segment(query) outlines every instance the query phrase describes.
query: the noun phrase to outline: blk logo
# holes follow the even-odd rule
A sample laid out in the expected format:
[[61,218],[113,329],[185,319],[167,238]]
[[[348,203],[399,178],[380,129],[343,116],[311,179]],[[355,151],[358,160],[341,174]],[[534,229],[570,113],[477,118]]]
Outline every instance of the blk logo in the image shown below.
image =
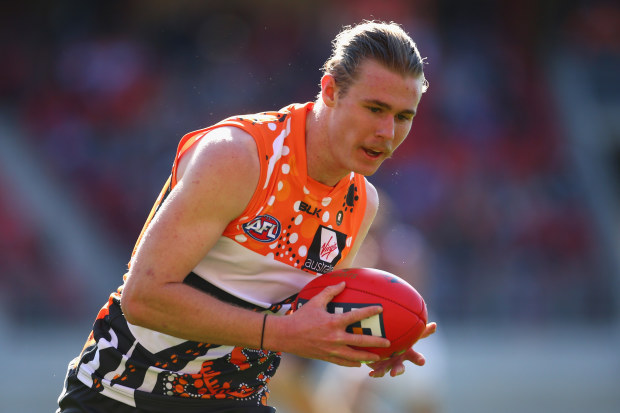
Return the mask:
[[[383,317],[383,313],[378,314],[347,326],[346,331],[349,333],[364,335],[369,335],[386,338]],[[329,313],[336,314],[341,314],[347,312],[354,311],[365,307],[379,305],[381,304],[342,303],[338,302],[329,302],[326,309]],[[298,308],[301,308],[308,300],[304,299],[298,299]]]
[[299,210],[305,212],[310,215],[314,215],[315,216],[320,217],[320,212],[323,210],[316,207],[312,207],[312,206],[302,201],[301,201],[299,206]]
[[269,215],[262,215],[256,217],[251,221],[243,225],[244,232],[252,238],[261,242],[270,242],[274,241],[279,237],[281,230],[281,224],[277,219]]

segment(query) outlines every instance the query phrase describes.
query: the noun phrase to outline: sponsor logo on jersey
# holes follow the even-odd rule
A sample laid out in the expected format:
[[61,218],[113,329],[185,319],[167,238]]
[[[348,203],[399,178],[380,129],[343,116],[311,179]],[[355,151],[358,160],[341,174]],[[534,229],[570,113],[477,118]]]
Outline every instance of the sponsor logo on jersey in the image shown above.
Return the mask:
[[302,201],[301,201],[299,206],[299,210],[304,212],[310,215],[314,215],[315,216],[320,217],[320,212],[323,210],[316,207],[312,207],[312,206]]
[[[369,335],[386,338],[384,325],[383,313],[381,313],[346,326],[346,331],[350,333],[364,335]],[[339,303],[329,302],[327,305],[327,312],[334,314],[340,314],[360,309],[365,307],[379,305],[381,304],[343,303]],[[301,308],[309,300],[299,298],[297,308]]]
[[277,219],[269,215],[261,215],[256,217],[251,221],[242,226],[245,233],[255,240],[262,242],[273,242],[279,237],[281,230],[281,224]]
[[321,225],[318,229],[311,245],[308,251],[308,256],[304,264],[304,268],[314,272],[325,274],[326,273],[332,271],[337,262],[342,258],[342,251],[345,247],[346,241],[346,234],[334,230]]

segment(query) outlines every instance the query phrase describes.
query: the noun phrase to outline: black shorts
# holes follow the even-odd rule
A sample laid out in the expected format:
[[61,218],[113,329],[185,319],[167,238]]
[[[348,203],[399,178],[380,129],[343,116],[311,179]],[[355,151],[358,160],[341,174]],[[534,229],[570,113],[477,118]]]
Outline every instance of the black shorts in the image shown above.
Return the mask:
[[140,401],[136,398],[136,403],[149,405],[145,408],[133,407],[119,401],[104,396],[85,385],[77,379],[77,372],[73,369],[69,369],[65,380],[64,389],[58,400],[59,407],[55,413],[166,413],[170,412],[181,413],[275,413],[277,409],[267,406],[245,405],[232,401],[223,401],[219,400],[213,401],[178,399],[172,400],[163,397],[156,401],[151,399]]

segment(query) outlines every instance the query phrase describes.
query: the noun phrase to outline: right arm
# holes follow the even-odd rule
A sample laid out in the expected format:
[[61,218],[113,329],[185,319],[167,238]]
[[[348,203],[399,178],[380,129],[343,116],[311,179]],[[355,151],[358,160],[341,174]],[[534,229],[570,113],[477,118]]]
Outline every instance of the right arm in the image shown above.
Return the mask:
[[[187,153],[179,166],[181,177],[147,228],[135,252],[122,293],[121,304],[127,320],[131,323],[184,339],[196,341],[256,348],[260,346],[263,315],[225,303],[184,283],[184,279],[219,239],[227,225],[244,211],[257,186],[260,169],[257,150],[253,138],[239,128],[229,127],[216,129],[210,132]],[[263,347],[268,350],[289,352],[304,357],[320,359],[348,366],[358,366],[360,361],[374,361],[379,358],[373,353],[354,349],[349,346],[388,346],[388,341],[380,338],[345,333],[347,325],[373,315],[380,311],[374,306],[354,312],[336,315],[327,313],[324,306],[343,289],[343,285],[326,289],[298,311],[288,316],[269,316],[266,322]]]

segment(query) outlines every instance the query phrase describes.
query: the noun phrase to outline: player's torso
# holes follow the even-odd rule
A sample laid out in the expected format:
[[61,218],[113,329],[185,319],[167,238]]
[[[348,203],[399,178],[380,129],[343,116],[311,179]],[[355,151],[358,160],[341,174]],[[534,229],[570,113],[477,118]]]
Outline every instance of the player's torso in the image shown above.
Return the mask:
[[298,105],[289,112],[279,112],[232,119],[222,123],[243,128],[254,136],[257,143],[261,165],[261,175],[256,193],[242,216],[229,224],[220,240],[194,270],[196,274],[225,291],[262,307],[282,300],[297,292],[316,275],[328,272],[349,253],[361,224],[366,206],[364,177],[352,173],[332,188],[307,177],[305,145],[305,106]]
[[[352,174],[334,187],[328,187],[306,177],[305,138],[305,116],[310,106],[295,105],[282,112],[229,119],[217,125],[231,125],[245,129],[255,137],[261,162],[261,174],[257,190],[242,216],[230,223],[217,243],[186,278],[186,282],[191,276],[193,285],[259,311],[285,313],[294,294],[318,274],[328,272],[350,252],[366,209],[365,178]],[[80,381],[107,396],[134,406],[147,406],[172,397],[177,404],[183,399],[233,400],[265,405],[267,383],[279,364],[279,355],[273,352],[207,343],[192,342],[128,323],[122,314],[119,294],[113,294],[98,316],[91,335],[77,364],[77,374]],[[176,181],[176,167],[182,154],[213,128],[187,134],[181,141],[172,176],[166,185],[149,216],[146,227]]]

